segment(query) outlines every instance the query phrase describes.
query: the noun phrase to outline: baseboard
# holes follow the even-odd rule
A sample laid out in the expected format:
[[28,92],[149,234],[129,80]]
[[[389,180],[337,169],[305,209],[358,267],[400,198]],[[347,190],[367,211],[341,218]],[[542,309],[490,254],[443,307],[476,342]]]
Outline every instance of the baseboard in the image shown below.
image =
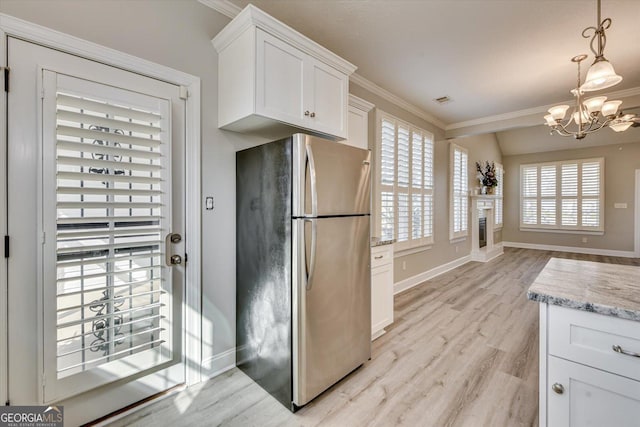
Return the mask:
[[441,265],[419,274],[400,281],[394,284],[394,295],[423,283],[425,281],[436,277],[471,261],[470,254],[447,263]]
[[594,255],[611,256],[629,258],[636,258],[637,256],[634,251],[626,251],[605,249],[578,247],[574,247],[526,243],[518,242],[511,242],[503,241],[503,246],[508,247],[541,250],[573,253]]
[[202,367],[202,372],[203,380],[209,379],[221,374],[235,367],[236,353],[236,349],[235,347],[203,360]]

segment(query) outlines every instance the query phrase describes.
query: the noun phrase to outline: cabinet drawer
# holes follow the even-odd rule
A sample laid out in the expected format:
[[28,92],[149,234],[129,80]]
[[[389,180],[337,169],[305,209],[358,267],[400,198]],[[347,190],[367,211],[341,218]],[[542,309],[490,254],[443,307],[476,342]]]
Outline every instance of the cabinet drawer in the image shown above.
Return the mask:
[[640,355],[640,322],[634,321],[556,306],[550,304],[548,321],[549,333],[549,354],[560,357],[640,381],[640,358],[633,355]]
[[375,247],[371,248],[371,268],[389,264],[393,261],[393,245],[384,245],[386,246]]

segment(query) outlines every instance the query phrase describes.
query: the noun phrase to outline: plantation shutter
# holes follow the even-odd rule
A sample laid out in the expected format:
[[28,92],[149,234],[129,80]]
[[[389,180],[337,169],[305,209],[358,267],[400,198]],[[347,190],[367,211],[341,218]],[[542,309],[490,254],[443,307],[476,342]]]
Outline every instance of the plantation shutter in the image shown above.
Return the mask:
[[[132,367],[140,371],[161,364],[172,358],[171,275],[164,262],[165,250],[164,236],[168,233],[171,217],[170,178],[169,101],[77,79],[58,74],[55,95],[55,124],[54,147],[46,148],[51,164],[45,165],[45,179],[55,191],[45,201],[45,221],[55,221],[44,228],[56,230],[50,244],[45,249],[45,270],[45,286],[55,286],[55,338],[45,334],[45,358],[55,358],[55,378],[65,379],[98,369],[110,372],[111,380]],[[118,95],[115,99],[107,97],[107,92]]]
[[409,137],[410,133],[408,128],[399,126],[397,130],[397,183],[396,187],[397,203],[397,225],[398,229],[397,236],[397,242],[407,241],[409,238],[409,217],[410,213],[409,198],[410,145]]
[[386,240],[393,239],[395,234],[395,214],[394,191],[396,166],[395,161],[395,124],[388,120],[383,119],[381,122],[381,138],[380,159],[379,163],[381,180],[380,185],[381,191],[380,206],[381,239]]
[[451,210],[450,239],[467,236],[468,220],[468,157],[467,150],[452,143],[451,154]]
[[504,173],[503,166],[496,163],[496,175],[498,182],[495,193],[498,197],[495,201],[495,208],[494,219],[496,228],[499,228],[503,226],[503,200],[504,186],[503,177]]
[[424,138],[424,151],[423,155],[424,169],[423,193],[424,201],[424,214],[423,237],[427,239],[429,242],[433,242],[433,214],[434,210],[433,205],[433,185],[434,163],[433,155],[434,147],[434,142],[432,137],[425,135]]
[[604,158],[595,159],[567,161],[532,165],[521,165],[522,188],[521,193],[521,226],[525,227],[567,230],[603,231],[603,176]]

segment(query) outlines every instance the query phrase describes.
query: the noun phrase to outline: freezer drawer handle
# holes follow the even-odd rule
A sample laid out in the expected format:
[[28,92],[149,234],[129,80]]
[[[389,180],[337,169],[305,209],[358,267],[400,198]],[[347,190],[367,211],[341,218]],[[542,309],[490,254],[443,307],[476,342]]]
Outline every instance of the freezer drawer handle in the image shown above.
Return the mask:
[[[317,229],[317,221],[314,219],[305,219],[305,222],[311,222],[311,251],[309,263],[309,268],[307,274],[306,289],[311,290],[315,268],[316,258]],[[306,257],[306,244],[305,246],[305,259]]]
[[640,358],[640,353],[631,352],[623,349],[621,346],[617,345],[613,345],[612,348],[615,352],[629,356]]
[[309,167],[310,184],[311,196],[311,210],[312,208],[311,216],[316,217],[317,215],[317,197],[316,174],[315,164],[312,147],[308,142],[306,145],[306,150]]

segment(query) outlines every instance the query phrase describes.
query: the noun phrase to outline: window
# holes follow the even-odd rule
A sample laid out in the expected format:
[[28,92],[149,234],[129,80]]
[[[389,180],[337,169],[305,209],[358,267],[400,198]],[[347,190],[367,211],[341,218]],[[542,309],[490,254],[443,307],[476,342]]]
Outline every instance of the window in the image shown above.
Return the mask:
[[433,135],[383,112],[379,112],[378,169],[379,230],[382,239],[396,239],[397,243],[396,248],[402,250],[433,243]]
[[468,153],[466,149],[452,143],[450,153],[450,240],[467,236],[468,229]]
[[503,182],[504,172],[503,166],[495,162],[496,176],[498,180],[498,184],[495,191],[495,195],[499,197],[495,201],[494,220],[494,224],[496,229],[502,228],[503,224],[503,198],[504,186]]
[[603,181],[604,158],[576,160],[548,163],[521,165],[521,208],[520,227],[524,229],[538,229],[592,231],[600,232],[604,231],[603,204],[604,200]]

